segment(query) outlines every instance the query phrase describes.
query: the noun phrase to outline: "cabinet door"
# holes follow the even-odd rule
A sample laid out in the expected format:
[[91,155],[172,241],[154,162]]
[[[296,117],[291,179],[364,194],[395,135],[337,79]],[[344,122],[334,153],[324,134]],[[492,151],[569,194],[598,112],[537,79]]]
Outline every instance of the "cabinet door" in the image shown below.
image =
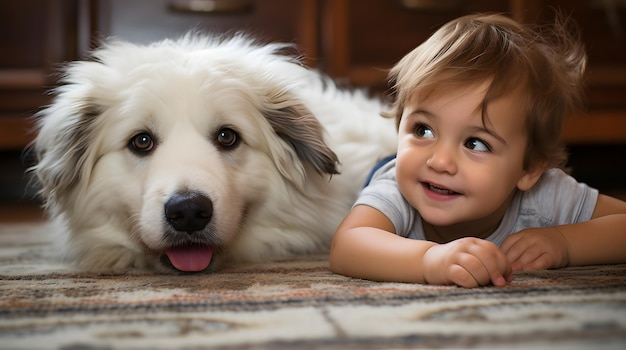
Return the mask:
[[626,1],[585,0],[513,0],[512,4],[514,16],[520,21],[541,25],[553,22],[555,13],[558,12],[574,21],[586,46],[588,55],[586,97],[587,112],[572,116],[566,121],[564,132],[565,140],[572,144],[589,144],[626,143]]
[[240,31],[246,32],[262,42],[275,41],[297,43],[303,54],[308,59],[307,64],[313,65],[317,52],[317,20],[317,0],[147,0],[112,0],[99,3],[98,27],[100,36],[111,36],[134,42],[143,43],[170,38],[177,38],[192,30],[211,33],[232,33]]
[[59,63],[76,57],[78,40],[76,34],[78,23],[76,14],[78,8],[77,1],[20,0],[22,1],[0,1],[0,74],[0,150],[22,148],[30,141],[33,135],[28,131],[32,126],[32,121],[29,117],[41,107],[50,101],[46,91],[53,86],[55,80],[53,73]]
[[370,0],[366,1],[354,0],[326,0],[323,4],[321,25],[322,37],[321,53],[325,70],[335,77],[351,85],[364,85],[380,90],[387,86],[387,71],[406,54],[425,40],[439,27],[450,20],[469,13],[484,11],[505,12],[508,8],[508,2],[499,0],[478,0],[474,1],[456,0]]

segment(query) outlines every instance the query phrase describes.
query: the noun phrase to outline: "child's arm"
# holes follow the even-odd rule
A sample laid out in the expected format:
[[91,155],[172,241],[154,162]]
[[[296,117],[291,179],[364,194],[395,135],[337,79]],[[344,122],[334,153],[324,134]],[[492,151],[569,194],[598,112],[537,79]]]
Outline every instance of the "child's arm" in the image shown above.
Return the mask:
[[514,270],[529,270],[564,267],[570,265],[581,265],[626,263],[626,202],[604,195],[600,195],[590,221],[574,224],[545,228],[527,229],[509,236],[503,243],[501,248],[511,262]]
[[365,205],[358,205],[350,212],[336,231],[331,248],[330,257],[330,269],[337,273],[354,277],[382,281],[409,282],[440,284],[455,284],[465,287],[474,287],[491,283],[498,286],[504,286],[511,278],[511,268],[506,259],[497,246],[487,241],[475,238],[463,238],[447,244],[437,244],[433,242],[405,238],[395,234],[395,229],[387,217],[377,210]]

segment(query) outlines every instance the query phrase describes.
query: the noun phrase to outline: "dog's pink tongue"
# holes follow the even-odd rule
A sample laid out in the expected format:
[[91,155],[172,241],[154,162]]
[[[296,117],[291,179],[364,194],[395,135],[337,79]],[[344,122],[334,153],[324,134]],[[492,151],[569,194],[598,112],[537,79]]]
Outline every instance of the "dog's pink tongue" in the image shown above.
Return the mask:
[[164,252],[168,257],[173,266],[180,271],[189,272],[195,272],[204,270],[208,267],[211,261],[213,253],[213,248],[205,245],[188,245],[168,249]]

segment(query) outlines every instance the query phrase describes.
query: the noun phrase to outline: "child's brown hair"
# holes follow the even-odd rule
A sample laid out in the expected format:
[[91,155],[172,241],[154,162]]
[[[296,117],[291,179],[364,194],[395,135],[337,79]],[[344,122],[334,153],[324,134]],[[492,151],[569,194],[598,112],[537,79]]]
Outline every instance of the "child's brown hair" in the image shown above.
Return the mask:
[[586,60],[584,47],[577,38],[569,33],[563,20],[559,20],[545,32],[526,27],[503,15],[495,14],[477,14],[462,17],[447,23],[438,30],[427,40],[404,57],[389,73],[396,97],[393,109],[387,116],[396,118],[398,126],[405,106],[410,99],[424,100],[433,92],[441,93],[445,89],[492,81],[481,105],[484,122],[486,107],[490,101],[509,93],[519,91],[527,103],[526,118],[526,130],[528,137],[528,145],[525,153],[524,168],[528,169],[536,166],[555,167],[563,166],[567,157],[561,138],[562,125],[564,116],[577,110],[582,106],[582,83]]

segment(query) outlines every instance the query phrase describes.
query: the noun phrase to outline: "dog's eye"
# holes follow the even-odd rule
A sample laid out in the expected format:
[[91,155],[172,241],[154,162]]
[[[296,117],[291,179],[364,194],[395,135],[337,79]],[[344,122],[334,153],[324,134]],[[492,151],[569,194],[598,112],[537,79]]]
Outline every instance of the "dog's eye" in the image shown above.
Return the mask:
[[145,133],[140,133],[132,137],[129,142],[129,146],[132,151],[139,154],[148,153],[152,151],[154,147],[154,142],[153,138],[150,134],[143,132]]
[[216,140],[219,145],[225,148],[232,148],[237,145],[239,141],[239,137],[237,133],[233,129],[229,128],[223,128],[218,131],[216,136]]

